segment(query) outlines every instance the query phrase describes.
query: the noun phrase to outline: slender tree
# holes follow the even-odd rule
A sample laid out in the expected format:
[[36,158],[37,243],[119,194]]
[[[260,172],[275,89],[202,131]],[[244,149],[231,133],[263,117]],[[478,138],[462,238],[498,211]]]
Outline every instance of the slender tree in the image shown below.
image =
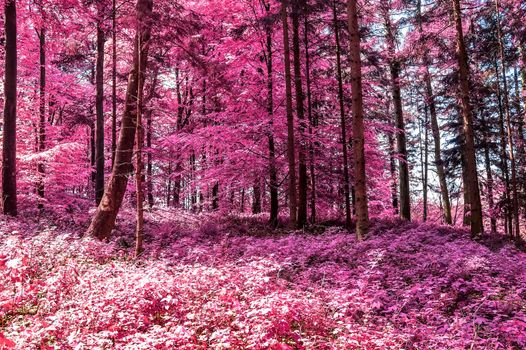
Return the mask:
[[[270,195],[270,213],[269,224],[273,227],[277,227],[279,222],[279,206],[278,187],[279,187],[277,174],[276,157],[274,130],[274,103],[273,96],[274,92],[273,75],[273,55],[272,32],[272,26],[269,19],[270,13],[270,2],[267,3],[263,0],[263,5],[265,9],[267,18],[265,25],[266,43],[266,56],[267,78],[267,112],[269,116],[268,142],[269,154]],[[243,188],[242,195],[242,211],[244,211],[244,203],[245,193]]]
[[469,73],[468,57],[465,45],[462,24],[462,16],[460,4],[460,0],[452,0],[454,20],[455,19],[456,34],[457,56],[459,68],[459,78],[461,102],[464,133],[464,145],[466,180],[464,184],[464,192],[469,195],[470,203],[470,221],[471,233],[473,237],[480,235],[483,231],[482,211],[481,204],[477,171],[476,156],[475,151],[473,121],[470,100]]
[[406,141],[406,136],[405,123],[402,103],[400,79],[401,65],[399,60],[396,56],[395,48],[396,38],[392,26],[389,9],[385,8],[384,13],[385,24],[389,54],[389,67],[391,78],[391,86],[395,117],[395,125],[397,129],[397,149],[399,160],[399,185],[400,207],[400,217],[405,220],[411,220],[411,212],[410,193],[409,176],[408,155]]
[[362,73],[362,67],[360,53],[360,34],[358,21],[357,4],[357,0],[348,0],[348,19],[350,50],[351,74],[352,102],[352,112],[353,116],[352,129],[353,132],[352,137],[353,143],[355,178],[356,222],[356,234],[359,241],[367,234],[369,227],[368,203],[365,164],[365,138],[363,108]]
[[112,126],[111,133],[112,164],[112,168],[114,164],[116,150],[117,140],[117,40],[116,36],[117,32],[116,21],[116,0],[112,0]]
[[294,127],[294,118],[292,104],[292,90],[291,73],[290,50],[288,20],[288,13],[287,9],[288,5],[288,0],[283,0],[281,10],[281,17],[283,29],[283,36],[285,72],[286,94],[287,135],[287,154],[289,170],[289,189],[288,193],[289,215],[289,225],[292,227],[296,227],[297,223],[297,203],[296,180],[296,172]]
[[95,173],[95,192],[96,204],[99,205],[104,193],[104,168],[105,164],[104,145],[104,71],[104,57],[105,35],[102,26],[104,17],[103,4],[99,2],[97,3],[98,11],[98,16],[96,24],[97,37],[96,42],[97,51],[95,81],[96,89],[96,108],[95,155],[95,164],[96,168]]
[[17,107],[17,27],[16,0],[6,0],[4,8],[5,42],[4,96],[3,136],[2,169],[2,195],[3,213],[12,216],[17,216],[17,195],[16,172],[16,129]]
[[350,180],[349,176],[348,153],[347,130],[346,118],[344,100],[343,81],[341,59],[341,47],[336,6],[336,2],[333,2],[332,10],[333,14],[333,24],[335,36],[336,46],[337,79],[338,83],[338,96],[340,116],[341,139],[342,151],[343,184],[344,193],[345,215],[345,226],[350,229],[351,225],[351,214],[350,191]]
[[[43,25],[39,32],[37,32],[39,40],[39,57],[40,71],[39,94],[39,120],[38,143],[38,151],[41,152],[45,151],[46,145],[46,31]],[[39,161],[37,168],[39,176],[37,187],[37,192],[39,199],[38,208],[43,210],[43,200],[45,196],[44,180],[45,174],[45,166],[43,161]]]
[[300,138],[298,146],[299,151],[298,154],[298,203],[297,224],[298,228],[303,228],[307,223],[307,201],[308,183],[306,157],[305,136],[305,124],[304,95],[302,82],[301,61],[301,53],[299,31],[299,20],[303,5],[303,0],[293,0],[292,18],[293,36],[292,40],[293,44],[294,70],[294,81],[296,96],[296,110],[299,124]]

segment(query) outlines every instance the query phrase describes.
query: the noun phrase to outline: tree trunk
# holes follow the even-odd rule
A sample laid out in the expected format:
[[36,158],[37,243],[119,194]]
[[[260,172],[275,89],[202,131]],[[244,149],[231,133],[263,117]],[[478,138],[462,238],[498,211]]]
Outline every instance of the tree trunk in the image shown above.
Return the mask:
[[17,196],[16,173],[16,128],[17,106],[17,29],[16,0],[6,0],[4,10],[5,18],[4,22],[5,28],[5,54],[4,103],[3,146],[2,169],[2,195],[3,211],[4,215],[17,216]]
[[[139,73],[144,74],[146,66],[151,28],[151,18],[153,0],[138,0],[136,9],[137,11],[138,28],[134,44],[134,56],[133,68],[129,75],[125,106],[119,140],[117,147],[114,167],[103,197],[99,206],[86,233],[94,236],[100,239],[107,239],[115,225],[115,221],[123,199],[130,174],[133,169],[132,163],[133,149],[135,138],[137,118],[137,108],[138,96],[142,94],[142,85],[139,91]],[[137,45],[140,41],[141,46]]]
[[511,165],[511,210],[513,218],[513,230],[511,233],[516,239],[520,238],[519,208],[518,201],[516,162],[514,151],[514,147],[513,132],[511,122],[511,118],[508,83],[506,73],[506,64],[503,39],[500,22],[500,11],[499,0],[495,0],[497,32],[497,37],[499,45],[499,53],[501,62],[501,66],[503,89],[504,111],[505,109],[507,134],[509,151],[509,157]]
[[253,192],[252,213],[255,214],[260,214],[262,210],[261,199],[261,186],[258,180],[256,179],[253,186]]
[[434,144],[434,151],[435,161],[439,183],[443,206],[443,210],[445,222],[450,225],[452,224],[451,204],[444,165],[441,152],[441,139],[436,108],[436,104],[433,92],[431,78],[428,67],[426,67],[426,74],[425,78],[426,90],[426,97],[429,108],[431,123],[431,128]]
[[351,226],[351,214],[350,191],[350,186],[348,158],[347,128],[346,123],[346,117],[344,103],[344,96],[342,72],[341,61],[341,50],[337,15],[336,8],[336,3],[333,3],[333,23],[335,35],[336,47],[337,78],[338,82],[338,95],[340,115],[341,140],[342,152],[343,183],[345,211],[345,227],[350,230]]
[[117,50],[116,27],[116,0],[112,0],[112,127],[111,131],[112,139],[111,147],[112,151],[112,167],[113,167],[115,159],[117,140],[117,85]]
[[505,233],[511,235],[512,235],[513,225],[513,213],[510,207],[511,201],[511,186],[509,176],[509,172],[507,152],[506,132],[504,118],[504,107],[502,101],[503,100],[500,84],[500,74],[497,59],[495,56],[494,65],[496,80],[496,92],[499,121],[499,131],[501,154],[501,169],[505,183],[504,201],[505,205],[504,209],[505,221]]
[[308,18],[305,16],[304,25],[304,33],[305,55],[305,70],[307,89],[307,105],[308,109],[309,131],[310,140],[309,143],[310,171],[311,190],[310,215],[310,221],[313,225],[316,221],[316,200],[317,196],[316,191],[316,181],[315,160],[315,156],[313,136],[313,128],[317,126],[313,116],[312,109],[312,92],[311,85],[310,62],[309,46],[308,27]]
[[[144,168],[142,155],[144,139],[144,132],[142,119],[143,95],[141,92],[144,84],[144,72],[141,64],[142,56],[140,50],[137,52],[138,68],[138,85],[137,90],[138,90],[136,110],[136,121],[135,125],[136,131],[136,164],[135,174],[136,184],[136,239],[135,256],[138,257],[143,251],[144,223],[144,203],[143,180],[143,172]],[[137,46],[142,49],[141,35],[137,37],[138,42]]]
[[[488,130],[484,117],[481,121],[482,126],[484,141],[484,148],[485,166],[487,182],[486,186],[487,190],[487,194],[488,204],[490,212],[494,211],[494,205],[493,182],[493,176],[491,167],[490,156],[490,151],[489,147],[490,137],[488,134]],[[492,213],[490,213],[490,219],[491,233],[497,233],[497,224],[496,219]]]
[[[395,125],[397,129],[397,149],[399,160],[399,175],[400,217],[405,220],[411,220],[410,186],[409,183],[409,172],[407,150],[405,124],[402,104],[400,80],[400,70],[401,72],[400,62],[395,58],[391,58],[389,64],[391,79],[392,96],[395,115]],[[388,9],[384,15],[385,19],[385,24],[390,58],[395,56],[395,39],[392,29],[390,16]]]
[[[428,217],[428,109],[426,105],[425,108],[424,118],[422,126],[424,137],[424,144],[421,148],[422,179],[423,203],[423,222],[426,222]],[[422,134],[420,132],[420,140]]]
[[296,96],[296,109],[299,122],[300,140],[299,144],[298,165],[298,171],[299,175],[298,182],[298,207],[297,228],[303,228],[307,223],[307,201],[308,183],[306,157],[305,142],[304,133],[305,129],[304,96],[302,84],[301,69],[301,55],[299,33],[299,20],[301,8],[301,0],[293,0],[292,22],[293,26],[293,45],[294,67],[294,80]]
[[289,189],[288,193],[289,217],[289,224],[291,228],[296,228],[297,224],[297,195],[296,190],[295,151],[294,128],[294,119],[292,107],[292,91],[291,74],[290,51],[288,21],[287,8],[288,4],[288,0],[283,0],[281,11],[281,17],[283,28],[284,56],[286,93],[287,134],[287,152],[289,172]]
[[[269,118],[268,143],[269,151],[269,164],[270,186],[270,214],[269,223],[271,227],[277,227],[279,222],[278,216],[279,212],[278,182],[276,164],[276,157],[274,133],[274,112],[273,89],[273,63],[272,40],[272,26],[268,23],[265,28],[266,32],[266,53],[267,75],[267,111]],[[270,3],[266,3],[264,4],[267,15],[269,15],[270,9]],[[242,212],[244,212],[244,206],[245,192],[243,188],[242,195]]]
[[[41,152],[45,151],[46,143],[46,29],[41,28],[38,34],[39,40],[40,79],[39,90],[39,120],[38,143],[38,151]],[[45,195],[44,181],[45,175],[45,166],[43,161],[39,161],[38,166],[38,176],[39,176],[37,188],[37,193],[39,198],[38,207],[39,209],[43,209],[43,202]]]
[[153,157],[151,149],[152,147],[152,110],[148,109],[146,116],[147,122],[146,146],[147,148],[147,196],[149,208],[152,209],[154,205],[153,182]]
[[357,7],[357,0],[348,0],[348,19],[350,50],[351,74],[352,102],[352,111],[353,117],[352,130],[354,159],[355,179],[356,218],[357,222],[356,227],[357,240],[361,240],[367,233],[369,226],[368,204],[367,191],[365,163],[365,139],[363,109],[362,74],[361,69],[360,44],[360,34],[358,22]]
[[105,164],[104,151],[104,93],[103,89],[104,81],[104,43],[105,45],[104,33],[101,22],[104,15],[103,11],[99,10],[97,24],[97,47],[96,70],[96,138],[95,142],[96,146],[96,150],[95,154],[96,162],[95,191],[96,204],[99,205],[104,193],[104,168]]
[[477,171],[472,114],[470,103],[469,73],[468,58],[465,46],[462,25],[462,20],[460,4],[459,0],[452,0],[453,5],[456,29],[457,52],[457,56],[459,67],[459,75],[463,122],[465,141],[465,147],[467,182],[464,187],[464,191],[468,191],[470,198],[470,213],[471,232],[472,238],[483,233],[483,228],[482,213],[478,180]]

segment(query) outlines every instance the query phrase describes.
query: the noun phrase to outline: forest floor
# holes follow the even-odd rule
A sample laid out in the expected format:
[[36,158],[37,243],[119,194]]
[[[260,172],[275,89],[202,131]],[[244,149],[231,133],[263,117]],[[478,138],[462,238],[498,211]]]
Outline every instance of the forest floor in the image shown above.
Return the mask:
[[390,221],[377,222],[366,240],[358,243],[353,236],[337,227],[319,227],[312,232],[269,231],[264,224],[264,219],[255,217],[219,218],[156,211],[148,215],[145,254],[133,259],[133,216],[125,216],[110,243],[78,238],[82,225],[43,222],[27,219],[0,219],[0,349],[394,349],[524,349],[526,345],[526,254],[496,239],[474,243],[466,232],[438,226]]

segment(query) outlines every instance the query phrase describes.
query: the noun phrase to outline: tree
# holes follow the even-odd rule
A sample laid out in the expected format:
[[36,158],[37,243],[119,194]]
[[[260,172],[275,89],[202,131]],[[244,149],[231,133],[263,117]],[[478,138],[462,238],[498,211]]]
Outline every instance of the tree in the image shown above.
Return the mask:
[[356,234],[358,239],[362,239],[367,234],[369,227],[369,220],[367,190],[365,160],[365,144],[363,106],[362,77],[362,71],[360,52],[360,35],[357,10],[357,0],[348,0],[348,19],[350,50],[351,74],[352,102],[352,110],[353,118],[352,129],[353,133],[352,138],[353,142],[355,187],[356,213]]
[[6,0],[4,9],[5,21],[5,47],[4,110],[2,168],[2,193],[3,213],[12,216],[17,216],[16,148],[16,129],[17,107],[17,27],[16,0]]
[[86,234],[94,236],[100,239],[107,239],[114,227],[116,218],[122,203],[129,177],[133,169],[132,160],[138,113],[138,96],[143,94],[143,84],[138,84],[146,69],[152,23],[151,19],[153,0],[138,0],[136,5],[137,27],[134,44],[133,67],[129,75],[126,96],[125,109],[122,117],[120,135],[117,146],[114,166],[103,196],[89,227]]
[[349,167],[348,162],[348,150],[346,117],[344,99],[343,82],[341,62],[341,49],[340,38],[336,8],[336,3],[334,2],[332,7],[333,11],[333,23],[335,35],[336,47],[336,54],[338,89],[338,95],[340,115],[341,138],[342,150],[343,183],[345,211],[345,226],[350,229],[351,226],[351,215],[350,192]]
[[289,204],[289,225],[292,227],[296,227],[297,223],[297,210],[296,173],[294,125],[294,118],[292,104],[292,92],[291,73],[290,50],[288,20],[288,16],[287,11],[288,1],[284,0],[282,3],[281,12],[281,17],[283,28],[284,61],[286,92],[286,104],[287,126],[287,152],[289,171],[289,196],[288,200]]
[[103,23],[104,13],[102,6],[102,3],[96,2],[97,7],[98,17],[96,21],[96,30],[97,34],[96,45],[97,48],[95,81],[96,87],[96,111],[95,144],[95,164],[96,168],[95,175],[95,190],[96,204],[99,205],[104,193],[104,170],[105,166],[104,137],[104,57],[105,35],[102,27]]
[[482,213],[477,170],[474,140],[474,134],[473,121],[470,100],[469,75],[468,57],[465,45],[462,24],[462,16],[459,0],[452,0],[453,9],[453,13],[455,21],[456,33],[457,56],[459,71],[459,78],[461,103],[464,133],[465,170],[466,174],[466,179],[464,185],[464,191],[470,200],[470,221],[471,233],[473,237],[480,235],[483,231]]

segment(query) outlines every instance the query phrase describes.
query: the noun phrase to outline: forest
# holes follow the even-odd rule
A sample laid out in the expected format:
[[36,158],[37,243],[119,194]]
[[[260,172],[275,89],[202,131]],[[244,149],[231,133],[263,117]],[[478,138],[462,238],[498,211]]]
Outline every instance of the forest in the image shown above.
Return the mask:
[[4,0],[0,2],[0,87],[1,189],[0,238],[0,350],[105,349],[190,349],[509,350],[526,350],[526,2],[522,0]]

